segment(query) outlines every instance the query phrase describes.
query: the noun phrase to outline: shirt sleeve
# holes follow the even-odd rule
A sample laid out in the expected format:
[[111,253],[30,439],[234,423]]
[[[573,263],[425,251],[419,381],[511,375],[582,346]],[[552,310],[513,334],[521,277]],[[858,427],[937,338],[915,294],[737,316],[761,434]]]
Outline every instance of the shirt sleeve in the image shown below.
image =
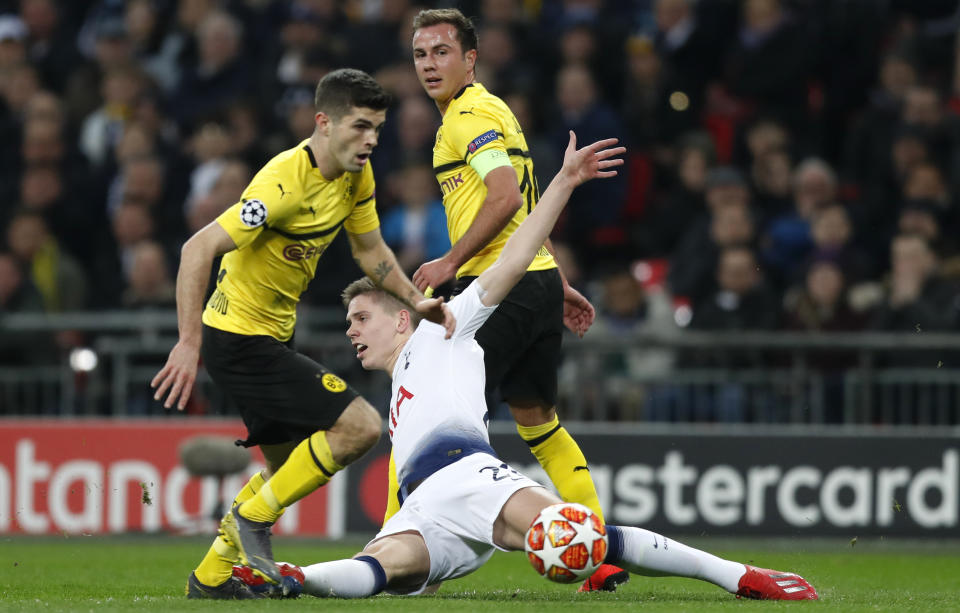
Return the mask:
[[498,305],[486,306],[481,302],[481,287],[475,279],[467,288],[447,304],[457,321],[457,326],[453,336],[457,338],[472,338],[476,332],[496,309]]
[[375,187],[374,174],[369,160],[362,170],[354,187],[357,198],[353,210],[344,223],[344,228],[352,234],[362,234],[378,228],[380,224],[376,209]]
[[500,150],[505,156],[506,150],[503,127],[499,119],[479,109],[474,109],[451,117],[449,121],[445,121],[443,127],[444,138],[450,143],[451,147],[461,155],[467,164],[471,164],[474,157],[480,153],[493,150]]
[[258,236],[264,226],[274,226],[290,215],[295,214],[301,195],[300,185],[292,184],[290,180],[283,181],[270,163],[260,170],[241,195],[241,200],[230,207],[217,217],[217,221],[231,237],[238,249],[248,245]]

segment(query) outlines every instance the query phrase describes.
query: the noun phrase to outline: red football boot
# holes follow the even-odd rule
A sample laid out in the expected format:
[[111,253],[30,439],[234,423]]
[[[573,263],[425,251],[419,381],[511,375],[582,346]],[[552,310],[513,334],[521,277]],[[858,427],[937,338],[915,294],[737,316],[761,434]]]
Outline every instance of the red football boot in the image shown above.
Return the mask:
[[253,593],[268,596],[274,598],[296,598],[302,593],[305,577],[300,567],[286,562],[278,562],[276,565],[282,577],[281,583],[277,585],[269,584],[260,576],[256,574],[250,567],[237,565],[233,566],[232,575],[244,583]]
[[739,581],[737,596],[753,599],[774,600],[818,600],[818,595],[815,589],[803,578],[793,573],[759,568],[746,565],[747,571]]
[[616,566],[609,564],[603,564],[579,587],[578,592],[606,591],[615,591],[618,585],[625,583],[629,580],[629,572]]

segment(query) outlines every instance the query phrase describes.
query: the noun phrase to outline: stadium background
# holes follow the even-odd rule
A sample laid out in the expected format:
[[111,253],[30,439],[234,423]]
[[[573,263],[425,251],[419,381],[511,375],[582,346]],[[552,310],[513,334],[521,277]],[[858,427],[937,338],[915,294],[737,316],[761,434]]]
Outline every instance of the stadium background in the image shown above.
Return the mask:
[[[195,433],[237,434],[233,409],[204,378],[183,420],[154,403],[146,386],[176,338],[173,284],[180,244],[234,201],[259,166],[312,131],[312,90],[325,71],[345,65],[368,70],[398,97],[373,158],[382,231],[408,271],[447,249],[442,208],[429,159],[439,115],[416,81],[408,47],[412,15],[423,6],[457,6],[477,19],[480,37],[478,79],[508,102],[525,130],[541,186],[556,171],[569,128],[584,142],[617,135],[630,151],[621,177],[578,189],[554,234],[568,278],[595,302],[598,319],[584,340],[566,339],[560,409],[606,480],[598,485],[614,519],[674,532],[832,534],[855,528],[866,534],[945,535],[960,525],[958,326],[960,139],[960,8],[956,1],[852,0],[492,0],[422,3],[393,0],[0,0],[0,463],[0,532],[204,531],[223,485],[191,478],[177,467],[176,444]],[[341,237],[324,255],[301,309],[297,343],[385,407],[389,392],[385,377],[359,371],[344,339],[338,291],[359,274]],[[292,532],[329,535],[373,529],[383,448],[317,498],[316,524]],[[508,460],[533,470],[506,423],[494,424],[495,441]],[[156,506],[142,504],[145,488]]]

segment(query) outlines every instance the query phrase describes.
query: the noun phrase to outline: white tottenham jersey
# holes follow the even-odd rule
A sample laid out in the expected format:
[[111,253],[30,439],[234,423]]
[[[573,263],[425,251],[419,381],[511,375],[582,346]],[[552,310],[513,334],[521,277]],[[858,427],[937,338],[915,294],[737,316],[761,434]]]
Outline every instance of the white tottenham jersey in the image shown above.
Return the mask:
[[478,446],[489,448],[483,351],[473,336],[497,306],[483,306],[480,297],[480,285],[475,281],[447,304],[458,322],[451,339],[444,339],[445,330],[442,326],[423,320],[406,343],[393,371],[392,392],[388,425],[399,483],[416,473],[419,478],[425,477],[431,464],[445,463],[440,455],[447,455]]

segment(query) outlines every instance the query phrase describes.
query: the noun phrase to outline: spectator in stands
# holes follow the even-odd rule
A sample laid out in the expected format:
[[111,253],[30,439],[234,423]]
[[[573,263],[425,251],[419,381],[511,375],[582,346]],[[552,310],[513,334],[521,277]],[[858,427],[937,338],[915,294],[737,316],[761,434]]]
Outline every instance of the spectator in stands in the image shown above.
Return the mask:
[[[600,97],[591,72],[582,64],[570,64],[561,69],[557,78],[556,93],[559,116],[553,132],[553,142],[555,151],[562,151],[569,137],[569,131],[573,130],[582,142],[591,142],[612,136],[623,138],[624,131],[616,113]],[[568,242],[577,252],[580,258],[588,267],[594,264],[596,259],[617,246],[606,243],[603,230],[616,226],[620,218],[625,192],[625,181],[620,175],[608,181],[584,185],[583,190],[574,193],[564,213],[565,217],[555,235]]]
[[84,119],[80,136],[80,148],[93,166],[102,167],[112,158],[115,147],[123,132],[125,125],[132,116],[135,104],[143,91],[144,81],[141,72],[133,66],[111,67],[103,76],[101,83],[102,105]]
[[706,214],[705,191],[707,183],[708,171],[715,161],[715,151],[709,136],[703,133],[691,133],[682,138],[677,145],[677,159],[676,168],[671,170],[675,177],[670,177],[671,187],[658,197],[653,198],[639,223],[630,228],[631,240],[641,254],[662,257],[675,252],[681,239],[693,220],[698,220]]
[[212,188],[208,193],[188,203],[185,212],[188,228],[188,232],[192,235],[212,221],[231,205],[239,201],[244,189],[252,178],[250,166],[242,160],[235,158],[228,158],[224,162],[216,178]]
[[196,66],[190,66],[184,71],[173,98],[176,102],[172,113],[182,122],[192,125],[226,106],[241,95],[250,91],[253,75],[241,54],[243,30],[240,22],[230,14],[223,12],[213,12],[203,18],[197,27],[198,60]]
[[168,195],[167,169],[160,155],[130,157],[121,168],[121,172],[112,182],[108,196],[107,211],[111,219],[115,216],[118,209],[124,203],[135,203],[144,207],[152,217],[158,237],[173,244],[184,241],[185,229],[184,209]]
[[[901,112],[901,120],[904,125],[917,130],[931,149],[932,158],[944,163],[955,174],[960,167],[960,119],[956,115],[947,113],[945,102],[939,90],[931,84],[917,84],[907,90]],[[956,176],[954,181],[960,181]]]
[[903,51],[895,50],[884,56],[880,66],[878,87],[869,94],[868,105],[856,120],[846,136],[845,166],[848,173],[858,184],[865,185],[876,180],[877,175],[889,172],[889,152],[895,137],[900,110],[907,92],[918,81],[914,57]]
[[715,264],[720,251],[726,247],[752,245],[756,239],[756,229],[749,203],[749,193],[742,175],[733,169],[725,167],[711,170],[706,178],[706,192],[707,212],[693,221],[670,259],[669,285],[673,295],[687,297],[695,304],[706,298],[715,288]]
[[[829,258],[819,258],[810,263],[803,281],[789,290],[785,298],[784,326],[787,330],[814,332],[845,332],[862,330],[868,320],[865,312],[853,310],[847,297],[847,284],[842,265]],[[844,385],[844,371],[856,365],[859,358],[856,351],[825,350],[805,352],[805,367],[819,371],[824,380],[823,418],[828,423],[839,423],[842,419]]]
[[[637,333],[655,333],[667,338],[675,335],[679,329],[674,321],[672,303],[669,295],[662,286],[645,289],[623,264],[614,264],[601,274],[601,294],[597,302],[597,317],[585,337],[597,339],[626,339]],[[601,352],[590,356],[587,364],[600,360],[599,364],[594,363],[591,372],[603,373],[605,392],[613,401],[618,419],[633,421],[639,419],[643,410],[648,419],[656,419],[654,406],[645,406],[649,402],[647,379],[666,379],[672,370],[675,359],[674,351],[670,349],[638,346],[630,344],[624,351],[611,353]],[[572,381],[579,380],[572,372]]]
[[914,165],[908,170],[903,188],[903,199],[908,200],[923,200],[938,207],[941,220],[952,228],[957,223],[957,213],[954,201],[947,181],[942,171],[938,165],[925,160]]
[[401,267],[407,274],[411,274],[423,263],[443,256],[451,247],[448,234],[446,216],[431,165],[414,163],[402,170],[399,177],[400,201],[382,217],[381,232],[384,240],[394,252]]
[[[825,256],[811,261],[801,284],[791,287],[785,297],[785,311],[784,324],[787,329],[811,331],[852,331],[862,329],[866,322],[865,315],[852,309],[846,298],[847,282],[843,267],[835,260]],[[811,361],[811,366],[820,367],[825,366],[819,358]]]
[[129,278],[132,267],[134,249],[140,242],[155,238],[155,223],[148,207],[135,200],[123,201],[114,213],[110,226],[112,230],[110,238],[101,244],[94,266],[92,301],[97,308],[118,308],[121,304],[121,300],[124,287],[124,280]]
[[807,158],[796,167],[793,178],[793,200],[791,210],[770,220],[763,229],[761,243],[763,247],[762,258],[771,275],[771,280],[777,287],[782,287],[798,276],[800,268],[813,246],[810,228],[811,221],[818,211],[835,201],[837,190],[837,178],[831,167],[823,160],[816,158]]
[[26,26],[18,16],[9,13],[0,15],[0,73],[25,62],[27,58],[25,44],[28,32]]
[[[436,111],[425,96],[419,94],[403,99],[399,104],[395,121],[388,121],[387,127],[391,132],[378,147],[377,153],[378,173],[390,174],[402,168],[407,160],[419,160],[432,158],[436,132],[439,123]],[[385,194],[384,203],[388,204],[396,198],[396,194]],[[378,203],[382,198],[378,193]]]
[[726,81],[732,93],[756,108],[763,108],[765,113],[780,117],[794,134],[802,134],[806,119],[806,86],[811,63],[811,40],[816,40],[804,33],[802,24],[795,22],[784,8],[780,0],[746,0],[742,5],[742,22],[736,41],[726,60]]
[[85,272],[79,262],[63,249],[51,234],[42,215],[35,211],[21,211],[13,215],[7,229],[7,243],[11,253],[15,256],[35,287],[41,292],[45,311],[52,313],[80,310],[86,308],[87,285]]
[[40,78],[36,69],[32,64],[24,63],[6,69],[0,84],[0,99],[8,115],[17,122],[21,119],[28,102],[40,89]]
[[755,253],[749,246],[730,246],[722,249],[716,261],[716,291],[707,299],[695,305],[691,328],[710,330],[774,330],[779,323],[780,306],[777,296],[766,284]]
[[[716,278],[717,291],[694,306],[690,327],[694,329],[716,331],[773,330],[779,326],[781,312],[780,299],[765,283],[756,254],[749,246],[736,246],[723,249],[717,261]],[[769,399],[757,393],[748,399],[745,386],[737,381],[720,384],[714,393],[701,387],[697,387],[694,414],[697,420],[744,421],[748,416],[752,419],[767,419],[772,408]],[[750,349],[704,349],[689,354],[685,361],[690,365],[732,369],[761,368],[768,364],[768,359],[761,351]]]
[[758,209],[766,220],[788,213],[792,205],[792,194],[793,162],[788,152],[783,149],[777,149],[763,154],[755,159],[751,166],[751,178],[756,192],[755,201]]
[[77,119],[82,119],[95,112],[107,97],[104,92],[106,88],[104,80],[111,71],[122,70],[129,71],[135,67],[133,50],[125,25],[119,16],[103,17],[93,24],[94,38],[92,57],[71,72],[67,81],[65,96],[72,114]]
[[166,253],[158,242],[148,239],[136,243],[131,250],[131,262],[126,279],[126,287],[123,292],[121,303],[124,308],[143,309],[149,308],[164,309],[172,309],[176,307],[175,285],[171,275]]
[[[871,323],[874,329],[892,331],[912,331],[917,332],[956,329],[958,321],[958,309],[956,288],[939,276],[937,256],[925,239],[920,236],[900,234],[891,241],[891,272],[887,294]],[[904,355],[903,360],[911,361],[911,357]],[[924,365],[931,366],[928,360]]]
[[[843,269],[845,281],[854,284],[872,279],[876,268],[867,253],[851,241],[853,230],[849,214],[843,205],[832,203],[821,208],[813,215],[811,223],[812,250],[803,267],[803,274],[816,261],[831,260]],[[789,281],[796,281],[798,277]]]
[[27,42],[27,55],[31,64],[37,67],[45,82],[55,84],[57,91],[65,82],[67,76],[78,63],[78,55],[70,22],[62,18],[63,8],[53,0],[20,0],[20,16],[30,32]]
[[[0,314],[25,313],[43,313],[43,299],[23,271],[19,262],[11,253],[0,251]],[[48,334],[5,329],[0,336],[0,365],[52,365],[56,363],[56,352],[52,339]]]
[[718,73],[722,59],[721,47],[709,30],[701,26],[692,0],[657,0],[654,10],[657,29],[655,40],[656,53],[662,64],[662,91],[668,96],[683,95],[687,108],[678,108],[676,98],[673,104],[675,110],[665,117],[674,124],[664,136],[668,138],[681,132],[696,128],[704,106],[707,82]]

